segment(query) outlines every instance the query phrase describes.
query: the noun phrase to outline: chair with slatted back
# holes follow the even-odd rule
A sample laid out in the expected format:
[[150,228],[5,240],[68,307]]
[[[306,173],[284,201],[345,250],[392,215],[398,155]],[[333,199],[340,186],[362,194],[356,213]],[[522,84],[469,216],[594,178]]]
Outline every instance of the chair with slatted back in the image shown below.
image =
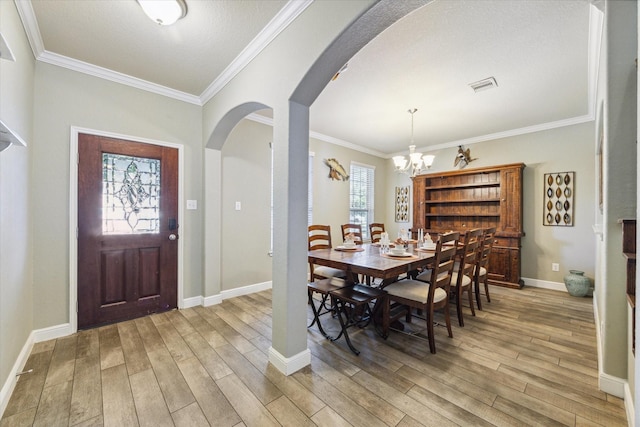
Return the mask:
[[370,233],[371,243],[377,243],[380,241],[382,233],[385,232],[385,228],[384,223],[372,223],[370,224],[369,225],[369,229]]
[[362,229],[360,224],[344,224],[340,227],[342,227],[342,232],[343,240],[346,240],[349,235],[352,235],[354,242],[358,245],[362,245],[363,243],[362,233]]
[[488,274],[489,260],[495,239],[496,228],[492,227],[484,230],[481,244],[478,253],[474,275],[474,281],[476,300],[479,310],[482,310],[481,299],[481,290],[480,283],[483,283],[487,302],[491,302],[489,293],[488,278]]
[[426,320],[430,353],[436,353],[434,330],[434,313],[436,309],[443,309],[444,316],[449,337],[453,338],[449,310],[449,294],[459,236],[459,232],[450,232],[440,236],[437,242],[434,257],[433,265],[430,270],[430,278],[428,282],[410,279],[392,283],[384,288],[387,293],[386,303],[390,305],[384,311],[389,313],[389,323],[397,322],[403,315],[406,322],[411,322],[412,309],[423,310],[426,314]]
[[457,250],[459,254],[454,269],[451,285],[451,292],[455,296],[459,326],[463,327],[464,325],[462,306],[463,294],[467,293],[470,309],[473,316],[475,316],[473,297],[473,292],[474,274],[478,253],[478,249],[481,243],[483,232],[481,228],[466,231],[462,247]]
[[[332,249],[331,236],[331,230],[329,225],[310,225],[308,228],[308,250],[325,249]],[[335,277],[340,278],[346,278],[346,272],[338,269],[324,266],[316,266],[310,263],[310,280],[331,278]]]

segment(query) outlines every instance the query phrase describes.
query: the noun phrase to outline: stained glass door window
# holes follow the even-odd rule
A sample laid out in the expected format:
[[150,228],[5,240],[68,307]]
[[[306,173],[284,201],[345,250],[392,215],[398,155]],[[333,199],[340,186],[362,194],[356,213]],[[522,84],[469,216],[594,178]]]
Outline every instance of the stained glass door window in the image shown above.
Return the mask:
[[103,234],[125,234],[158,233],[160,221],[160,159],[134,157],[103,152],[102,159],[103,186],[102,219],[102,228]]

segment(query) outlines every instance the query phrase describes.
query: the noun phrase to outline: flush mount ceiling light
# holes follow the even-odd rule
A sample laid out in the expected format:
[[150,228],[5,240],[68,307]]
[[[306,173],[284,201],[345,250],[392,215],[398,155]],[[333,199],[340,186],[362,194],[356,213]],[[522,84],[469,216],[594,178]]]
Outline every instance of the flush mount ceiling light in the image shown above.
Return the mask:
[[469,86],[475,91],[473,92],[477,92],[494,88],[498,86],[497,82],[494,77],[491,77],[475,82],[469,84]]
[[421,155],[423,153],[415,152],[414,135],[414,127],[413,116],[418,109],[414,108],[407,111],[411,114],[411,144],[409,147],[409,157],[408,161],[404,156],[394,156],[393,159],[396,172],[408,174],[410,177],[414,177],[419,174],[424,172],[430,168],[434,160],[435,156],[433,155]]
[[173,24],[186,15],[187,11],[187,6],[184,0],[137,0],[144,12],[150,19],[159,24],[165,26]]

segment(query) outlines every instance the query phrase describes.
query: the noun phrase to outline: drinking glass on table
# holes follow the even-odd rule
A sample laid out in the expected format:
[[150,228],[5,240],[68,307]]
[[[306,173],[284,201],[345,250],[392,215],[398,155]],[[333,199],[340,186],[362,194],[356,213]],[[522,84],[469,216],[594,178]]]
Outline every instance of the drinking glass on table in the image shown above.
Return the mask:
[[381,235],[380,242],[380,251],[383,255],[384,254],[388,253],[389,249],[389,238],[387,233],[383,232]]

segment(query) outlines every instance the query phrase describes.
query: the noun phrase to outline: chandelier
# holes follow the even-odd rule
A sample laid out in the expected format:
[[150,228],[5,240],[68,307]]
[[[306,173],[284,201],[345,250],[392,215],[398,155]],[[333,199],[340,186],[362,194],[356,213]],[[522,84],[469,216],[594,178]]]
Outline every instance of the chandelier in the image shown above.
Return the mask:
[[409,157],[408,161],[404,156],[394,156],[393,159],[396,171],[400,173],[405,173],[412,177],[425,172],[431,167],[435,157],[434,155],[421,155],[423,153],[415,152],[414,135],[414,114],[418,110],[414,108],[407,111],[411,114],[411,144],[409,147]]

